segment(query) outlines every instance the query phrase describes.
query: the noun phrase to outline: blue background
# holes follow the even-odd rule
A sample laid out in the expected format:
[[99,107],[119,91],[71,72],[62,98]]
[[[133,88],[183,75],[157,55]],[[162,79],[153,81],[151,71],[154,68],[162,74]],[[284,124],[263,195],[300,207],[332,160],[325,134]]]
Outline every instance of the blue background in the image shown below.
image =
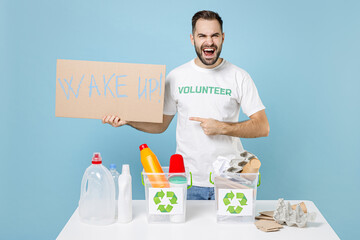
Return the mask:
[[[271,128],[270,136],[266,138],[243,140],[244,147],[257,155],[262,161],[262,183],[257,199],[300,199],[313,201],[341,239],[348,239],[359,234],[358,220],[359,204],[359,154],[360,132],[358,122],[360,115],[359,104],[360,76],[360,3],[356,1],[221,1],[106,1],[37,1],[0,0],[0,73],[1,85],[0,102],[1,106],[0,131],[1,162],[0,173],[0,235],[2,239],[55,239],[78,205],[82,175],[90,163],[92,152],[101,151],[105,165],[130,163],[133,180],[133,199],[144,199],[144,191],[140,178],[141,165],[138,146],[146,142],[157,155],[163,165],[168,165],[169,158],[175,151],[175,120],[164,134],[146,134],[127,127],[116,128],[101,124],[101,120],[62,118],[55,118],[55,93],[56,59],[66,59],[155,64],[166,64],[167,72],[195,57],[195,53],[189,39],[192,15],[198,10],[209,9],[219,12],[224,21],[225,41],[222,54],[224,58],[248,71],[254,80],[265,105]],[[241,120],[247,119],[242,115]]]

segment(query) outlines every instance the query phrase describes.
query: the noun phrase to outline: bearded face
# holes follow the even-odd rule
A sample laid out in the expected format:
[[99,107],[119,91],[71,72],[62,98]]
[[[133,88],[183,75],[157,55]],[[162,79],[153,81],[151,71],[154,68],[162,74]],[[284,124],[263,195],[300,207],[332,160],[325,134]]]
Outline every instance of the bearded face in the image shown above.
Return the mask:
[[209,20],[199,19],[196,24],[194,35],[191,35],[191,39],[195,49],[197,55],[202,64],[206,67],[212,68],[219,64],[219,58],[222,48],[224,38],[224,34],[222,32],[220,24],[217,20]]
[[206,43],[204,43],[200,46],[197,45],[196,41],[193,42],[195,42],[194,47],[195,45],[195,50],[198,57],[204,65],[210,66],[215,64],[219,58],[222,49],[222,45],[218,46],[214,44],[214,43],[210,45]]

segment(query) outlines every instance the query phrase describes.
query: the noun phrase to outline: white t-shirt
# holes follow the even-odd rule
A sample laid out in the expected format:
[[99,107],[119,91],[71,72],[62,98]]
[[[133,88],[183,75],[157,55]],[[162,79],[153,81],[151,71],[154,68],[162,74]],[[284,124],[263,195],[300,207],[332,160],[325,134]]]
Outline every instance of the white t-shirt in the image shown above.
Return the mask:
[[224,60],[220,65],[212,69],[207,69],[197,66],[193,59],[191,61],[180,66],[170,72],[166,78],[164,110],[164,115],[174,115],[178,112],[176,135],[177,148],[176,153],[181,154],[184,159],[185,165],[192,173],[193,181],[193,185],[197,186],[210,187],[214,186],[209,181],[209,175],[212,171],[212,165],[215,160],[224,158],[230,160],[238,157],[243,150],[240,138],[223,135],[215,135],[209,136],[204,134],[199,122],[189,120],[190,117],[212,118],[220,121],[229,122],[238,122],[239,118],[240,106],[245,114],[249,116],[265,108],[262,103],[255,85],[249,74],[242,69]]

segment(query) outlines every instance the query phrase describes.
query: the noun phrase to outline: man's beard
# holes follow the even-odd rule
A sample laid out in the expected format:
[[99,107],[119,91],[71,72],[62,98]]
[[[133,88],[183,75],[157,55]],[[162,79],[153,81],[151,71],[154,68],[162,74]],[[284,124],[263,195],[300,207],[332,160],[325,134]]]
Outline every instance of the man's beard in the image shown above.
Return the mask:
[[[216,63],[220,55],[222,49],[221,48],[220,46],[219,50],[217,46],[213,44],[210,46],[201,46],[199,50],[196,46],[195,40],[194,42],[195,50],[198,57],[200,59],[203,64],[208,66],[212,65]],[[207,60],[202,56],[203,50],[203,49],[207,47],[211,47],[215,48],[217,52],[215,58],[214,58],[211,60]]]

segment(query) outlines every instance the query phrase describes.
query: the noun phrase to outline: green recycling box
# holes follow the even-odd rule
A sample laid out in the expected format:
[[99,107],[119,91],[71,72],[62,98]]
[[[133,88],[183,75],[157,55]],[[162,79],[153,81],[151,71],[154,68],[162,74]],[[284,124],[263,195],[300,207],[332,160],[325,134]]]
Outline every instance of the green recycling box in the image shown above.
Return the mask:
[[164,173],[146,173],[142,170],[142,182],[145,187],[145,193],[147,217],[149,223],[183,223],[186,219],[186,206],[187,188],[189,188],[187,182],[189,178],[189,172],[187,168],[185,173],[173,173],[169,174],[169,167],[162,167]]
[[259,177],[259,173],[237,173],[229,176],[214,176],[215,194],[216,205],[217,215],[217,222],[221,223],[232,222],[238,222],[251,223],[255,221],[255,214],[256,194],[258,185],[260,185]]

